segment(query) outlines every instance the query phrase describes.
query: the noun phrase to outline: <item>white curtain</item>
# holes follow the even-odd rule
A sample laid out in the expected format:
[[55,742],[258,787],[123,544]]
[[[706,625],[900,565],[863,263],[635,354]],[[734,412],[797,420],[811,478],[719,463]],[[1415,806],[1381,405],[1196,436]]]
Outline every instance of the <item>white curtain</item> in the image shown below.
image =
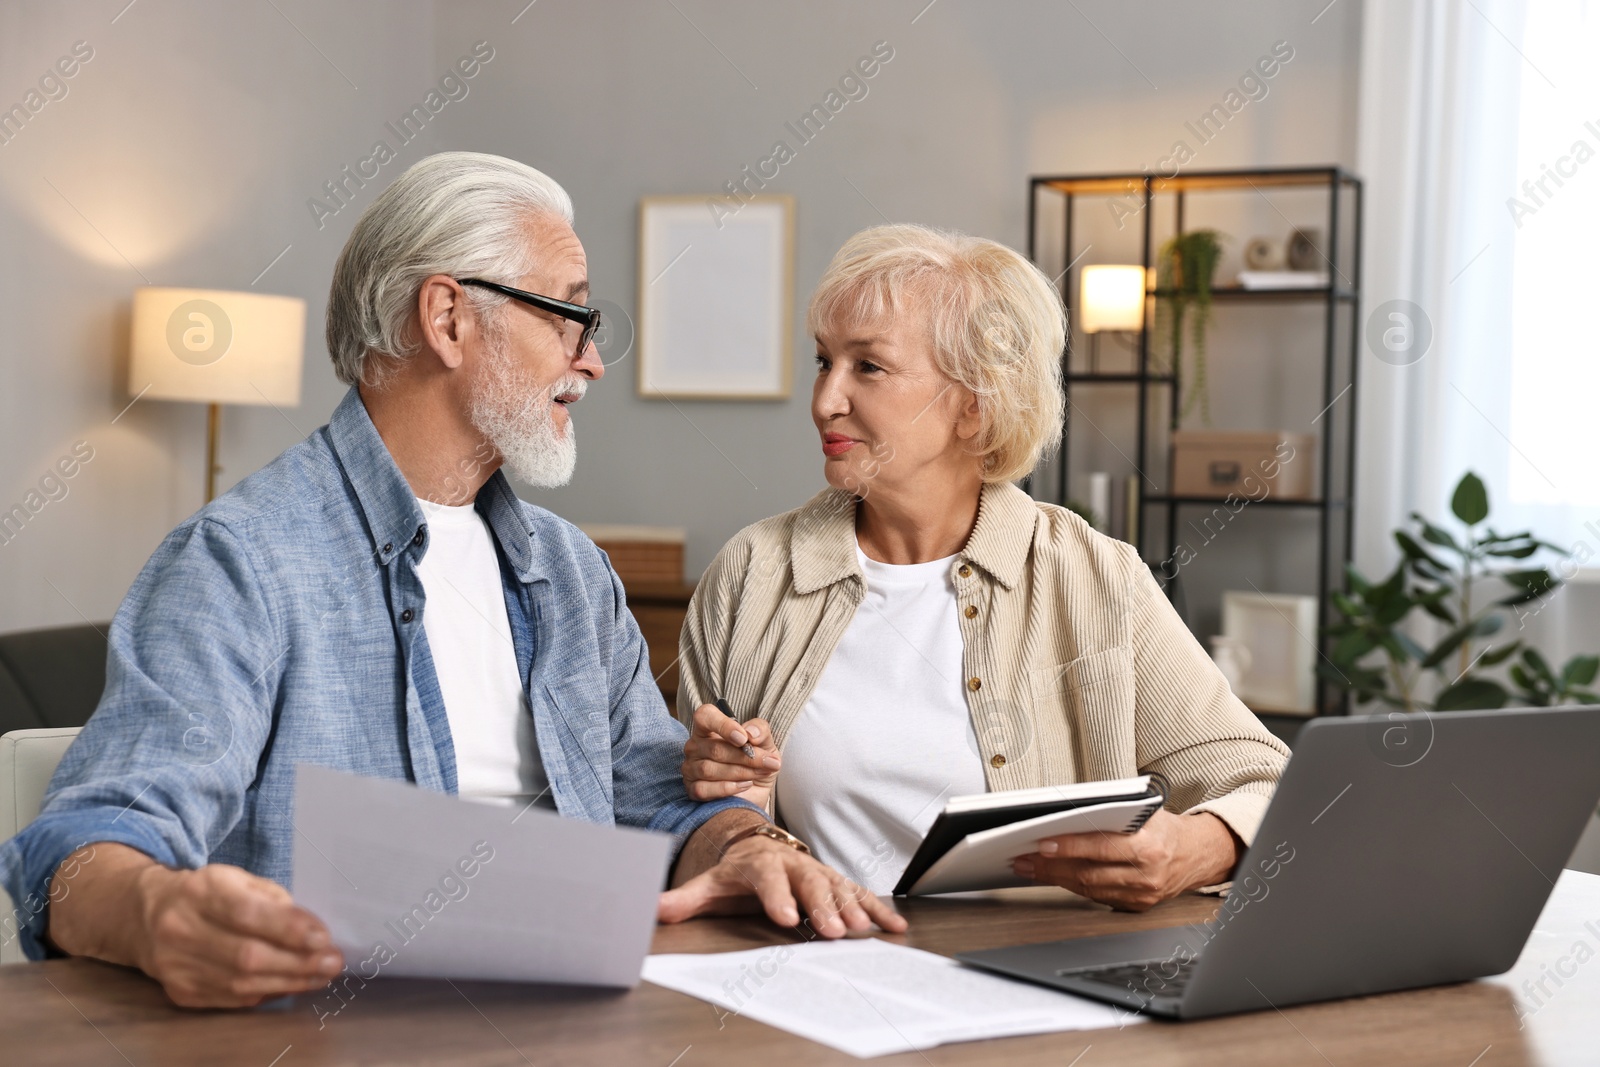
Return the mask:
[[[1447,516],[1449,493],[1464,470],[1474,469],[1489,483],[1496,527],[1504,528],[1511,416],[1510,389],[1515,228],[1504,203],[1515,187],[1517,134],[1525,61],[1519,53],[1528,12],[1520,0],[1371,0],[1364,11],[1358,168],[1366,191],[1355,555],[1357,566],[1372,576],[1387,572],[1398,556],[1389,533],[1414,509],[1439,520]],[[1408,302],[1397,311],[1382,310],[1391,301]]]

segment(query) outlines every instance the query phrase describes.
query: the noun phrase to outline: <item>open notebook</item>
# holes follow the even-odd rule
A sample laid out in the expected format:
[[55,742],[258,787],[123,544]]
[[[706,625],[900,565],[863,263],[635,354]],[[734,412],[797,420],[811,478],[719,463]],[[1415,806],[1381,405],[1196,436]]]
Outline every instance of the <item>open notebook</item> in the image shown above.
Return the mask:
[[1132,778],[951,797],[928,832],[894,890],[894,895],[924,895],[1028,885],[1034,884],[1012,873],[1011,858],[1036,851],[1037,840],[1061,834],[1088,832],[1135,833],[1165,801],[1146,776]]

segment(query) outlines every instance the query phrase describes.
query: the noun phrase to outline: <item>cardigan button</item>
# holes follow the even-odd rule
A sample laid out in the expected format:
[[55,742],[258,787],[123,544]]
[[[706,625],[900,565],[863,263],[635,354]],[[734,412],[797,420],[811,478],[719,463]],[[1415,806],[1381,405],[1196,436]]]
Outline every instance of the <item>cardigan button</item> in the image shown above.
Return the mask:
[[978,610],[975,606],[969,605],[964,610],[965,617],[969,619],[976,617],[978,614]]
[[1001,768],[1005,766],[1007,762],[1006,756],[998,753],[991,757],[990,763],[993,768]]
[[966,564],[962,564],[957,571],[958,575],[963,578],[967,578],[971,576],[972,570],[970,566]]
[[980,678],[974,676],[968,680],[967,686],[970,691],[977,691],[981,689],[982,683]]

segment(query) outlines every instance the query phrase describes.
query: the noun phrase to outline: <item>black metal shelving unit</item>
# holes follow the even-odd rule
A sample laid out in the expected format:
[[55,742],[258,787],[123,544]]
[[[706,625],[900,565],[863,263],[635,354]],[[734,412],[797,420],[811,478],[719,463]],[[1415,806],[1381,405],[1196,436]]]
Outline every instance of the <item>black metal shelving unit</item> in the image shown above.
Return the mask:
[[[1316,496],[1305,499],[1268,498],[1250,504],[1271,513],[1308,512],[1317,516],[1319,655],[1332,651],[1326,629],[1335,618],[1330,596],[1344,587],[1344,572],[1352,547],[1362,212],[1362,181],[1341,167],[1317,167],[1198,171],[1168,177],[1144,173],[1041,176],[1029,179],[1028,252],[1039,263],[1041,197],[1062,198],[1062,272],[1057,280],[1072,323],[1081,253],[1074,257],[1074,210],[1094,197],[1140,198],[1142,264],[1148,273],[1156,262],[1156,215],[1170,204],[1174,233],[1184,233],[1187,199],[1196,194],[1228,192],[1271,196],[1276,189],[1323,190],[1327,197],[1325,254],[1330,285],[1292,289],[1246,289],[1236,286],[1214,286],[1212,301],[1242,307],[1323,306],[1320,369],[1322,384],[1323,410],[1310,428],[1317,440],[1318,479]],[[1136,391],[1137,425],[1134,460],[1139,492],[1135,544],[1161,580],[1177,550],[1180,515],[1188,508],[1217,508],[1226,498],[1178,496],[1152,490],[1154,407],[1163,407],[1166,433],[1179,428],[1182,383],[1180,366],[1158,373],[1152,369],[1150,317],[1154,301],[1168,294],[1155,289],[1146,296],[1146,327],[1137,334],[1137,369],[1130,372],[1086,373],[1073,367],[1071,338],[1062,356],[1070,425],[1074,389],[1089,387],[1131,388]],[[1348,714],[1349,702],[1343,690],[1318,678],[1314,714]],[[1064,432],[1054,495],[1057,504],[1070,500],[1070,435]],[[1024,486],[1038,497],[1040,487],[1031,477]],[[1170,597],[1176,593],[1176,582],[1165,582]],[[1164,473],[1170,485],[1170,456]]]

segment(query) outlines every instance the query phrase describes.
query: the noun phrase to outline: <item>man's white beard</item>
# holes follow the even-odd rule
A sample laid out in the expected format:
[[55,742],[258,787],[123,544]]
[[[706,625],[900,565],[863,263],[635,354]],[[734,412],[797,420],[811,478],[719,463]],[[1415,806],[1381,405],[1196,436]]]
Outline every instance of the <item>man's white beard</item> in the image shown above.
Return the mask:
[[563,434],[553,419],[554,398],[567,392],[582,396],[588,382],[580,377],[565,378],[542,390],[513,362],[505,338],[490,338],[484,370],[473,389],[470,402],[470,416],[473,424],[501,454],[508,475],[537,488],[551,488],[566,484],[574,473],[576,458],[575,428],[569,417]]

